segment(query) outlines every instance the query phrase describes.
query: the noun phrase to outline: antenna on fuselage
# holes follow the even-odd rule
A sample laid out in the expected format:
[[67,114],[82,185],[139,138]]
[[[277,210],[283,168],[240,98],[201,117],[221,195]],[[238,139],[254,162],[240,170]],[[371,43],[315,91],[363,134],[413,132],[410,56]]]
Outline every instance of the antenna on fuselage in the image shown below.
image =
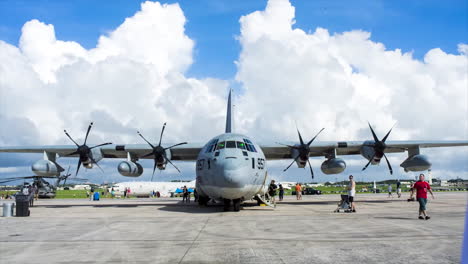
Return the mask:
[[232,133],[232,126],[233,128],[232,119],[233,121],[232,114],[232,103],[231,96],[232,90],[230,89],[228,97],[227,109],[226,122],[226,126],[225,133]]

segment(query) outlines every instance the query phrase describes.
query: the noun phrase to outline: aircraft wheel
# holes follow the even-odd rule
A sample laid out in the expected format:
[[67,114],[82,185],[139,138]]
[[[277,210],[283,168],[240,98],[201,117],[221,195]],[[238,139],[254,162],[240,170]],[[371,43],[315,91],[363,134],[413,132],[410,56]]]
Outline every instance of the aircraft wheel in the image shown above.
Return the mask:
[[233,207],[234,211],[238,212],[239,210],[240,212],[240,208],[241,200],[239,199],[234,199],[233,202]]
[[231,200],[227,199],[223,199],[224,203],[224,211],[230,211],[230,208]]
[[207,206],[209,199],[209,197],[199,196],[198,199],[198,204],[201,206]]

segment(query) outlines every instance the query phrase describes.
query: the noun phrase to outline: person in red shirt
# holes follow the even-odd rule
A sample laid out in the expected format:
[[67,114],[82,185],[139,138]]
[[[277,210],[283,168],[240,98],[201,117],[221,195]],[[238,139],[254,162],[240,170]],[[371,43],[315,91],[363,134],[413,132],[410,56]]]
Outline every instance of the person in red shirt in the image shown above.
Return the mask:
[[419,179],[413,186],[411,190],[410,199],[412,199],[415,191],[416,193],[416,198],[419,203],[420,207],[419,208],[419,219],[425,219],[427,220],[431,218],[427,215],[426,209],[427,199],[427,192],[429,192],[434,200],[434,196],[430,186],[429,183],[428,183],[424,181],[425,177],[424,174],[420,174]]

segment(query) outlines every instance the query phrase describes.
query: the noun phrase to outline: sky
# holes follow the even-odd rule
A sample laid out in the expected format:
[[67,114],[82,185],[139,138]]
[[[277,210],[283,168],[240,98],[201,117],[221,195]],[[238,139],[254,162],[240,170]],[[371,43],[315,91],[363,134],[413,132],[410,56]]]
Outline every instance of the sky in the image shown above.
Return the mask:
[[[327,128],[318,140],[366,140],[371,136],[366,124],[369,120],[382,137],[393,124],[398,123],[390,139],[397,140],[422,139],[468,139],[468,45],[468,5],[466,1],[300,1],[275,0],[265,1],[191,0],[151,2],[129,1],[18,1],[2,0],[0,7],[0,145],[69,144],[62,131],[66,129],[81,139],[89,122],[95,121],[92,139],[96,142],[141,143],[134,131],[141,130],[156,137],[164,121],[168,122],[168,143],[181,140],[203,142],[223,131],[225,100],[228,88],[235,88],[236,129],[261,141],[296,141],[295,122],[309,138],[322,127]],[[468,152],[466,148],[424,150],[434,164],[433,173],[439,177],[468,177]],[[322,175],[319,168],[323,159],[313,158],[313,164],[319,181],[343,180],[350,172],[366,180],[414,176],[397,169],[395,176],[389,176],[385,166],[374,166],[361,173],[366,161],[358,157],[344,157],[349,167],[343,174],[328,176]],[[0,174],[7,176],[30,173],[29,167],[40,155],[2,155],[0,159]],[[280,179],[307,181],[310,177],[306,170],[294,169],[282,173],[289,161],[270,162],[271,174]],[[128,180],[116,172],[118,161],[103,161],[104,175],[96,170],[84,172],[90,178],[111,181]],[[194,178],[194,163],[180,163],[182,176],[170,169],[160,173],[157,179]],[[405,154],[389,154],[394,169],[405,159]],[[143,161],[143,166],[148,169],[140,179],[150,178],[151,161]],[[64,165],[75,164],[75,160],[64,158]]]

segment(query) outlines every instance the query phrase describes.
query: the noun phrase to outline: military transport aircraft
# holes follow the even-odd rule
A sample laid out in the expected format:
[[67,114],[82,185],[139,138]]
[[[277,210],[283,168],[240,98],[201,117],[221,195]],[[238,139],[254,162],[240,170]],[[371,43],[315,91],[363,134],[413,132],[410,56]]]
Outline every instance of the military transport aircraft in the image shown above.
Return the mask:
[[205,205],[210,199],[223,200],[227,211],[232,203],[235,211],[239,211],[241,202],[264,194],[267,189],[269,181],[267,172],[266,159],[293,159],[291,163],[285,170],[289,169],[295,162],[300,169],[308,165],[313,178],[313,171],[308,157],[315,156],[324,156],[325,160],[320,167],[324,174],[337,174],[343,172],[347,165],[338,155],[361,155],[369,161],[362,170],[367,168],[370,164],[375,165],[380,163],[382,156],[386,161],[390,173],[394,172],[385,154],[397,152],[408,152],[408,157],[400,165],[406,171],[421,171],[429,169],[431,165],[427,157],[420,153],[420,148],[439,147],[468,146],[468,141],[387,141],[390,131],[380,140],[369,123],[373,140],[364,141],[314,142],[318,134],[309,141],[305,142],[298,130],[299,143],[289,143],[282,145],[277,143],[263,144],[257,144],[250,137],[232,132],[232,108],[230,91],[228,98],[226,124],[225,133],[215,137],[205,144],[197,144],[184,142],[176,144],[161,144],[166,124],[162,128],[158,145],[153,144],[137,132],[147,144],[119,144],[105,143],[90,147],[86,144],[93,122],[89,125],[83,145],[78,144],[65,130],[66,135],[75,145],[58,146],[0,147],[0,152],[43,153],[45,158],[34,163],[31,168],[35,174],[43,176],[57,175],[64,170],[57,162],[57,156],[74,157],[79,157],[76,174],[82,165],[87,168],[91,168],[104,158],[127,158],[118,165],[118,170],[121,175],[129,177],[137,177],[143,174],[143,167],[138,163],[139,159],[154,159],[153,175],[156,169],[164,170],[168,163],[178,169],[171,161],[196,161],[196,186],[199,197],[199,203]]

